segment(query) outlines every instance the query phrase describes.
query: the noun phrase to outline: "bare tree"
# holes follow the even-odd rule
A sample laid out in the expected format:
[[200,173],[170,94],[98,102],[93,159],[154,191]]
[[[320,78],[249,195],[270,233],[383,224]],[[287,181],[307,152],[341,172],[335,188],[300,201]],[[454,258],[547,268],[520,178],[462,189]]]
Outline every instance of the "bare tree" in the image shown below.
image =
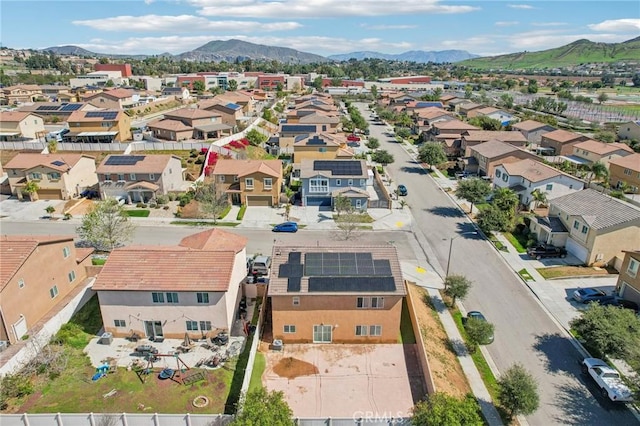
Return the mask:
[[212,217],[215,225],[217,221],[228,206],[228,200],[226,194],[221,194],[220,192],[214,183],[209,183],[203,185],[196,189],[196,199],[199,203],[201,213],[206,217]]
[[359,218],[360,214],[351,211],[341,216],[337,222],[337,225],[340,230],[340,234],[345,241],[348,240],[353,239],[358,235],[359,225],[361,222]]
[[108,199],[98,203],[90,212],[83,217],[81,225],[77,230],[80,237],[88,241],[99,250],[110,251],[117,247],[122,245],[132,239],[135,227],[121,205],[114,199]]

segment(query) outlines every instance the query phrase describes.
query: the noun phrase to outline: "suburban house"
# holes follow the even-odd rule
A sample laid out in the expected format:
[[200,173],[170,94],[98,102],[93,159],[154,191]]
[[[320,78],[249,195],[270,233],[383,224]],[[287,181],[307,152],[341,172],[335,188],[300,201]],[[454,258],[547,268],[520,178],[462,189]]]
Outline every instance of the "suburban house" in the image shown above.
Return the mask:
[[640,152],[623,157],[615,158],[609,161],[609,181],[611,185],[619,189],[626,187],[633,193],[638,193],[640,186]]
[[403,278],[396,248],[392,245],[378,246],[291,246],[277,245],[273,247],[271,273],[268,293],[271,303],[271,321],[274,338],[290,343],[397,343],[403,302],[407,292]]
[[22,103],[34,102],[43,96],[40,86],[36,85],[21,84],[19,85],[1,87],[2,101],[4,105],[14,105]]
[[348,198],[355,209],[366,210],[369,197],[367,189],[369,173],[365,160],[324,160],[304,159],[300,164],[300,171],[302,206],[334,206],[336,196],[343,196]]
[[500,110],[499,109],[494,107],[481,105],[481,107],[477,108],[475,108],[469,111],[466,116],[468,118],[472,118],[480,116],[484,116],[490,113],[491,113],[495,112]]
[[57,103],[59,102],[37,102],[30,105],[24,105],[17,110],[20,112],[27,112],[39,115],[48,121],[67,121],[68,118],[73,112],[78,110],[83,111],[93,111],[99,108],[87,103],[67,102]]
[[502,126],[507,126],[512,123],[518,120],[517,117],[503,110],[497,109],[490,107],[479,109],[477,110],[477,116],[485,116],[491,119],[499,121]]
[[294,143],[320,131],[318,126],[313,124],[311,125],[306,125],[283,123],[280,124],[278,140],[279,153],[293,154],[293,147]]
[[637,250],[640,244],[640,208],[592,189],[585,189],[550,200],[548,217],[531,220],[530,229],[537,237],[538,241],[550,243],[559,246],[565,246],[568,252],[587,265],[610,265],[620,270],[625,251]]
[[164,113],[164,118],[149,123],[148,127],[152,132],[153,136],[160,139],[176,141],[194,139],[199,139],[218,138],[222,136],[232,134],[233,127],[226,124],[222,123],[221,116],[218,112],[188,107]]
[[52,200],[65,200],[79,196],[81,192],[96,185],[98,180],[96,173],[95,158],[85,154],[67,153],[42,154],[38,153],[19,153],[3,166],[8,176],[11,193],[21,199],[25,196],[24,191],[29,182],[35,182],[37,186],[37,191],[29,196],[33,200],[41,199]]
[[470,103],[472,102],[468,99],[462,98],[454,98],[447,102],[447,106],[450,111],[459,112],[459,109],[461,105]]
[[341,127],[341,121],[338,113],[332,112],[327,113],[310,110],[292,110],[287,113],[287,123],[291,124],[312,125],[317,125],[321,132],[328,133],[336,133]]
[[242,111],[242,115],[249,116],[256,111],[256,99],[253,94],[248,92],[242,91],[227,91],[222,94],[214,96],[214,99],[218,99],[218,102],[225,105],[230,103],[235,104],[241,106]]
[[637,249],[633,250],[624,250],[624,257],[616,287],[616,291],[619,297],[632,301],[640,305],[640,275],[639,271],[640,267],[640,250]]
[[413,114],[414,122],[414,133],[420,135],[423,133],[427,133],[430,131],[433,124],[438,122],[455,120],[455,117],[451,115],[451,113],[439,108],[425,108],[423,109],[415,110]]
[[470,157],[466,158],[467,162],[464,168],[464,172],[476,173],[482,176],[487,176],[493,178],[495,167],[501,164],[516,162],[525,159],[537,160],[537,156],[530,152],[517,147],[508,143],[497,140],[491,140],[481,144],[470,147]]
[[139,202],[146,203],[160,195],[165,195],[171,192],[179,192],[185,190],[180,157],[162,154],[152,155],[132,155],[110,154],[101,163],[96,170],[98,179],[100,193],[103,199],[110,197],[126,200],[130,204]]
[[71,88],[68,86],[61,85],[57,85],[53,84],[54,85],[41,85],[39,86],[43,96],[44,96],[54,101],[59,102],[60,100],[60,95],[69,95]]
[[240,302],[242,281],[246,278],[246,238],[220,229],[212,229],[186,237],[176,246],[127,246],[113,250],[93,285],[93,290],[97,292],[105,331],[116,337],[126,337],[134,334],[151,339],[166,338],[182,339],[186,334],[194,339],[211,337],[221,330],[230,331]]
[[580,135],[576,133],[568,131],[562,129],[558,129],[551,132],[545,133],[541,136],[540,146],[544,148],[553,148],[553,155],[560,155],[567,156],[573,154],[573,146],[580,142],[590,139],[586,136]]
[[607,143],[589,139],[583,142],[578,143],[573,146],[573,156],[581,159],[590,164],[598,162],[608,165],[610,160],[631,155],[635,153],[626,143]]
[[247,160],[219,159],[211,173],[218,195],[227,194],[229,203],[237,205],[258,206],[279,206],[280,198],[283,179],[282,174],[282,160]]
[[640,141],[640,121],[633,121],[621,124],[620,123],[618,130],[618,137],[621,139],[635,140]]
[[495,167],[495,175],[493,179],[494,186],[500,188],[509,188],[518,195],[520,203],[529,209],[535,207],[534,196],[531,194],[535,191],[543,193],[549,201],[564,195],[584,189],[584,182],[579,179],[530,158],[522,160],[500,164]]
[[539,144],[541,141],[542,135],[556,130],[553,126],[532,120],[526,120],[521,122],[513,124],[512,127],[513,129],[522,133],[530,144]]
[[131,118],[121,110],[104,110],[90,111],[76,110],[67,119],[68,127],[70,131],[64,135],[64,142],[95,143],[100,143],[125,142],[132,140],[131,125]]
[[189,89],[185,87],[166,87],[162,89],[161,94],[164,97],[173,97],[177,100],[182,101],[188,101],[191,97]]
[[2,259],[0,297],[0,340],[14,344],[27,335],[31,334],[30,330],[46,317],[55,306],[66,304],[65,298],[82,286],[87,276],[86,266],[91,266],[91,256],[93,249],[75,248],[73,236],[33,236],[1,235],[0,240],[0,255]]
[[456,107],[456,112],[461,115],[461,116],[470,118],[474,116],[474,115],[473,111],[481,109],[486,107],[483,105],[468,101],[469,102],[463,103],[461,104]]
[[42,117],[30,112],[14,112],[2,111],[0,114],[0,141],[14,141],[36,139],[43,137],[46,132],[44,126],[44,122]]
[[465,122],[455,119],[454,120],[440,121],[432,123],[431,128],[428,132],[427,136],[429,140],[436,141],[441,143],[448,157],[457,157],[461,155],[461,137],[462,133],[472,130],[479,130],[478,128]]
[[352,159],[355,153],[346,147],[346,138],[341,135],[335,134],[319,133],[300,137],[293,145],[293,162],[300,163],[306,159]]
[[520,148],[524,148],[527,146],[528,142],[524,136],[520,132],[503,131],[471,130],[468,130],[461,134],[461,155],[466,157],[470,156],[471,150],[470,152],[471,147],[484,143],[490,140],[498,140]]
[[220,122],[228,126],[235,132],[237,128],[238,123],[241,122],[244,116],[242,106],[230,102],[224,103],[219,103],[222,101],[216,97],[211,100],[201,101],[198,108],[216,113],[220,116]]
[[132,90],[121,88],[116,88],[87,96],[83,98],[83,101],[91,104],[99,108],[110,109],[127,109],[139,106],[139,95]]

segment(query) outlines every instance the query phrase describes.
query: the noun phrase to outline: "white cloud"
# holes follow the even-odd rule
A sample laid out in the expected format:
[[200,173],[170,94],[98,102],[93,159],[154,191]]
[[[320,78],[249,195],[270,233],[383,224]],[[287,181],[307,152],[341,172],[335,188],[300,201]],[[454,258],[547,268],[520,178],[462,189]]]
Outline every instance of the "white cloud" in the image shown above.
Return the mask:
[[91,20],[82,20],[72,21],[74,25],[86,26],[97,30],[108,31],[165,32],[186,32],[206,30],[216,32],[256,32],[293,30],[303,26],[297,22],[273,22],[265,23],[250,21],[211,21],[205,18],[191,15],[167,16],[151,15],[143,16],[121,16]]
[[508,7],[515,9],[519,9],[528,10],[535,9],[533,6],[525,4],[509,4]]
[[441,48],[447,49],[466,50],[472,53],[476,53],[479,49],[483,49],[495,43],[495,37],[487,35],[485,36],[479,36],[471,37],[460,40],[445,40],[440,43]]
[[495,26],[502,27],[514,26],[519,24],[519,21],[498,21],[494,23]]
[[416,25],[387,25],[381,24],[383,25],[378,25],[362,24],[361,27],[366,29],[373,30],[387,30],[408,29],[413,29],[419,27]]
[[599,34],[589,33],[584,34],[580,33],[567,33],[557,30],[542,30],[536,31],[524,32],[510,35],[504,39],[510,47],[516,51],[526,50],[531,51],[536,51],[549,49],[562,46],[573,42],[580,39],[587,39],[594,42],[615,43],[624,41],[636,36],[638,36],[633,34],[624,34],[602,33]]
[[155,0],[144,0],[144,2],[147,6],[148,5],[152,4]]
[[640,30],[640,19],[619,19],[615,20],[606,20],[602,22],[595,24],[591,24],[587,27],[595,31],[622,32],[632,32]]
[[333,17],[367,16],[410,15],[421,13],[448,14],[468,13],[479,9],[478,7],[462,5],[440,5],[438,0],[389,0],[385,1],[375,0],[360,0],[356,2],[350,2],[342,0],[283,0],[279,1],[257,0],[237,0],[233,1],[221,0],[187,0],[193,5],[201,8],[198,13],[205,16],[220,16],[266,18],[279,18],[285,16],[289,18],[310,18]]

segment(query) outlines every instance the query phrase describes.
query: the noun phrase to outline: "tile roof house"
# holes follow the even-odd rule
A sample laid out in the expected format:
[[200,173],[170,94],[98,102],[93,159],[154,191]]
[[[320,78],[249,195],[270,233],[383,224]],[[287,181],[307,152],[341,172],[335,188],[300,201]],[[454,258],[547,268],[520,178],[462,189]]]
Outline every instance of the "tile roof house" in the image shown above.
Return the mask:
[[93,111],[98,110],[98,108],[88,103],[68,102],[36,102],[30,105],[23,105],[17,110],[20,112],[28,112],[33,113],[50,120],[56,117],[61,121],[66,121],[71,114],[73,112],[77,110],[86,111]]
[[473,173],[477,173],[482,176],[487,176],[493,178],[495,167],[500,164],[515,162],[525,159],[531,159],[536,160],[537,156],[530,152],[517,147],[508,143],[497,140],[492,140],[470,147],[470,156],[476,160],[477,166],[477,170],[464,170]]
[[230,127],[234,133],[237,131],[237,127],[244,117],[243,108],[239,105],[232,102],[226,102],[216,96],[212,100],[202,101],[199,104],[199,108],[205,110],[214,112],[220,115],[220,122]]
[[568,131],[562,129],[558,129],[551,132],[545,133],[541,136],[540,146],[546,148],[552,148],[554,151],[554,155],[562,155],[564,156],[573,154],[573,146],[578,143],[590,139],[586,136],[580,135],[576,133]]
[[451,113],[440,108],[430,107],[428,108],[418,109],[413,112],[414,128],[414,132],[419,135],[423,133],[429,133],[433,124],[442,121],[451,121],[456,119]]
[[0,309],[0,340],[7,341],[11,344],[18,342],[23,336],[31,334],[31,329],[57,307],[62,308],[66,303],[65,298],[82,286],[87,276],[87,267],[91,265],[91,256],[93,249],[75,248],[73,236],[52,235],[48,236],[37,236],[1,235],[0,240]]
[[341,134],[316,133],[308,135],[301,135],[295,139],[293,146],[293,161],[298,164],[307,159],[351,159],[355,154],[346,145],[346,137]]
[[556,245],[565,246],[568,252],[576,257],[587,265],[610,265],[619,269],[626,250],[636,250],[640,245],[640,208],[591,189],[585,189],[550,200],[548,218],[554,217],[561,221],[563,228],[562,232],[552,230],[536,221],[531,222],[530,229],[537,237],[538,241],[545,242],[552,242]]
[[535,206],[535,201],[532,193],[536,191],[544,193],[549,200],[584,189],[584,182],[568,174],[567,174],[534,159],[529,158],[517,161],[501,164],[495,167],[495,175],[493,179],[493,183],[495,187],[504,188],[509,188],[518,195],[520,203],[529,209]]
[[231,204],[253,206],[279,206],[283,179],[282,160],[247,160],[219,159],[210,175],[214,180],[218,194],[227,194],[228,200]]
[[317,125],[321,130],[319,131],[326,133],[336,133],[341,127],[340,115],[336,112],[323,112],[303,109],[301,110],[292,110],[287,113],[287,117],[286,119],[288,124]]
[[192,139],[198,139],[217,138],[223,135],[231,135],[233,127],[223,123],[221,114],[215,111],[210,111],[202,109],[188,107],[164,113],[164,118],[148,123],[148,127],[152,132],[154,137],[165,140],[178,141]]
[[170,192],[180,192],[184,190],[185,184],[183,177],[180,157],[173,155],[154,154],[142,155],[132,155],[110,154],[101,163],[97,169],[99,187],[102,198],[112,197],[117,199],[121,198],[130,203],[146,203],[160,195],[166,195]]
[[640,141],[640,120],[636,121],[632,121],[625,123],[620,124],[618,128],[618,135],[620,139],[635,140]]
[[619,297],[635,302],[640,306],[640,275],[639,271],[640,267],[640,249],[634,250],[624,250],[624,258],[621,266],[619,269],[620,272],[616,287],[616,292]]
[[105,331],[117,337],[125,337],[134,333],[149,338],[183,338],[186,334],[195,339],[210,337],[223,328],[229,332],[235,319],[241,296],[241,286],[246,276],[246,238],[220,229],[211,229],[185,238],[176,246],[131,246],[114,249],[111,253],[92,288],[97,292]]
[[315,124],[298,124],[282,123],[279,127],[277,142],[278,142],[278,152],[280,153],[293,154],[294,150],[293,146],[295,142],[316,133],[321,133],[326,126],[323,126]]
[[611,185],[619,189],[626,188],[629,192],[638,194],[640,191],[640,153],[636,153],[623,157],[615,158],[609,161],[609,181]]
[[590,164],[600,162],[608,166],[610,160],[616,158],[628,156],[634,154],[634,150],[624,143],[607,143],[589,139],[585,141],[578,143],[573,146],[573,156],[585,160]]
[[91,104],[99,108],[114,109],[120,109],[122,110],[135,107],[139,105],[139,94],[130,89],[116,88],[115,89],[107,90],[84,97],[83,101]]
[[67,120],[67,124],[70,131],[64,137],[64,142],[91,143],[101,143],[124,142],[132,140],[131,125],[131,118],[121,110],[116,109],[114,110],[99,110],[95,111],[85,110],[77,110],[71,113]]
[[2,111],[0,114],[0,141],[13,141],[37,139],[45,134],[44,122],[42,117],[36,114],[30,112],[8,111]]
[[81,192],[96,185],[98,180],[96,173],[95,158],[84,154],[66,153],[41,154],[37,153],[19,153],[3,166],[8,176],[11,193],[21,199],[25,196],[23,192],[28,182],[36,182],[38,187],[36,192],[27,196],[34,200],[45,199],[67,200],[79,196]]
[[513,124],[512,127],[515,131],[520,131],[525,137],[529,143],[534,144],[540,144],[542,135],[556,130],[553,126],[543,123],[538,122],[533,120],[526,120],[521,122]]
[[467,130],[461,134],[461,147],[462,155],[466,157],[470,156],[470,148],[477,145],[481,144],[490,140],[498,140],[515,146],[519,148],[525,148],[528,143],[525,137],[520,132],[504,131],[472,130]]
[[397,343],[403,300],[407,293],[396,249],[393,245],[377,246],[294,246],[276,245],[273,249],[270,281],[268,295],[271,301],[271,319],[274,338],[288,343]]
[[365,160],[318,160],[306,159],[301,162],[299,175],[301,182],[301,196],[303,206],[334,206],[336,197],[341,196],[347,197],[351,201],[351,205],[358,210],[366,210],[370,196],[368,192],[369,171]]
[[8,86],[0,88],[2,101],[4,105],[15,105],[21,103],[34,102],[43,95],[40,86],[31,84],[18,84],[20,85]]
[[461,105],[456,106],[456,112],[458,112],[461,116],[470,118],[474,115],[473,111],[481,109],[486,107],[485,105],[479,104],[469,101],[468,102],[460,104]]

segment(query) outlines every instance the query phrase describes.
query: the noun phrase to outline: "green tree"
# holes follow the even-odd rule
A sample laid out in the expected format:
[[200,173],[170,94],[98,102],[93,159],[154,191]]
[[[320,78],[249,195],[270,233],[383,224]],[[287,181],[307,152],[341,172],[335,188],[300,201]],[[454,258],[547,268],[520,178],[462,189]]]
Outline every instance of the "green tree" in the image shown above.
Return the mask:
[[233,79],[230,79],[229,81],[228,79],[227,90],[232,91],[236,91],[238,88],[238,84],[237,80]]
[[533,376],[520,364],[515,364],[507,370],[504,373],[498,380],[498,401],[507,412],[511,418],[518,415],[528,415],[533,413],[539,408],[539,401],[538,386]]
[[265,108],[263,111],[262,118],[267,121],[272,122],[270,123],[276,124],[278,120],[276,116],[274,115],[272,110],[268,108]]
[[375,137],[370,137],[365,144],[368,149],[373,150],[379,148],[380,144],[379,140]]
[[445,288],[444,293],[453,299],[451,305],[454,306],[457,299],[463,300],[467,295],[471,287],[472,283],[469,279],[462,275],[453,274],[446,277],[444,281]]
[[334,199],[334,207],[336,211],[338,218],[342,212],[349,212],[353,209],[351,201],[349,198],[339,193]]
[[533,79],[529,79],[528,85],[527,88],[527,93],[532,94],[534,94],[538,92],[538,87],[537,80]]
[[385,150],[379,150],[374,152],[371,156],[371,159],[375,162],[376,162],[385,166],[394,162],[394,158],[392,154]]
[[441,143],[437,142],[427,142],[422,145],[419,149],[418,154],[418,159],[423,163],[428,164],[432,168],[433,166],[437,166],[447,161],[447,156]]
[[493,194],[492,204],[501,210],[507,213],[510,219],[514,221],[516,214],[516,209],[519,203],[519,198],[517,194],[510,189],[505,187],[506,188],[498,188],[494,189]]
[[116,84],[112,81],[114,80],[109,80],[105,83],[105,87],[114,87],[115,85]]
[[477,216],[477,221],[478,225],[483,232],[488,233],[496,231],[502,231],[500,232],[509,231],[512,227],[512,219],[507,211],[502,210],[494,205],[490,205],[480,210]]
[[476,116],[467,121],[468,123],[474,126],[482,128],[484,130],[496,131],[502,129],[502,125],[500,121],[496,119],[491,118],[487,116]]
[[514,104],[514,101],[512,96],[507,93],[505,93],[500,96],[500,105],[501,105],[506,108],[509,109],[513,108]]
[[600,161],[598,161],[588,166],[588,173],[587,186],[589,186],[592,180],[601,181],[607,179],[609,175],[609,171],[605,164]]
[[491,187],[488,181],[477,178],[460,181],[456,190],[455,195],[471,203],[470,213],[473,213],[473,208],[474,204],[485,201],[486,197],[491,193]]
[[205,92],[206,88],[206,86],[204,82],[199,80],[197,80],[193,82],[192,86],[194,91],[196,91],[197,94],[202,94]]
[[541,205],[546,205],[547,201],[548,201],[547,194],[546,192],[539,190],[541,189],[537,189],[531,192],[531,194],[535,204],[534,203],[534,208],[538,208]]
[[312,85],[316,90],[321,91],[322,91],[323,87],[323,80],[322,76],[318,76],[313,80]]
[[437,392],[426,396],[425,400],[418,402],[413,408],[412,413],[411,424],[415,426],[482,426],[484,423],[480,414],[480,408],[474,396],[470,394],[462,398],[457,398],[442,392]]
[[616,138],[616,134],[614,132],[610,131],[602,130],[600,130],[595,133],[594,138],[599,141],[607,143],[611,143],[615,142]]
[[22,190],[23,193],[28,195],[29,196],[32,201],[33,197],[37,192],[40,188],[38,182],[36,181],[31,180],[27,182]]
[[640,87],[640,73],[635,73],[632,78],[632,82],[634,87]]
[[472,317],[465,320],[465,330],[467,337],[467,345],[469,352],[473,353],[477,350],[478,346],[490,343],[494,334],[494,325],[486,321]]
[[254,128],[247,132],[245,136],[247,140],[249,140],[250,144],[254,146],[260,146],[260,145],[268,140],[268,136],[267,136],[258,130]]
[[409,128],[405,127],[397,127],[395,130],[396,135],[400,138],[403,139],[407,139],[411,136],[411,132]]
[[77,230],[78,234],[82,239],[87,241],[100,250],[109,251],[128,242],[132,239],[135,227],[126,213],[124,207],[119,204],[117,200],[113,198],[109,198],[94,205],[93,209],[83,216],[81,224]]
[[238,413],[231,424],[234,426],[269,426],[276,425],[281,426],[294,425],[293,417],[293,412],[285,400],[283,392],[268,392],[263,388],[250,391],[243,397],[242,397],[238,405]]
[[606,92],[601,92],[598,96],[598,98],[597,98],[600,104],[602,104],[608,100],[609,98],[609,97]]
[[45,210],[47,214],[52,215],[55,211],[55,207],[51,205],[50,205],[46,207]]
[[371,94],[374,100],[378,98],[378,90],[376,85],[372,85],[370,89]]

